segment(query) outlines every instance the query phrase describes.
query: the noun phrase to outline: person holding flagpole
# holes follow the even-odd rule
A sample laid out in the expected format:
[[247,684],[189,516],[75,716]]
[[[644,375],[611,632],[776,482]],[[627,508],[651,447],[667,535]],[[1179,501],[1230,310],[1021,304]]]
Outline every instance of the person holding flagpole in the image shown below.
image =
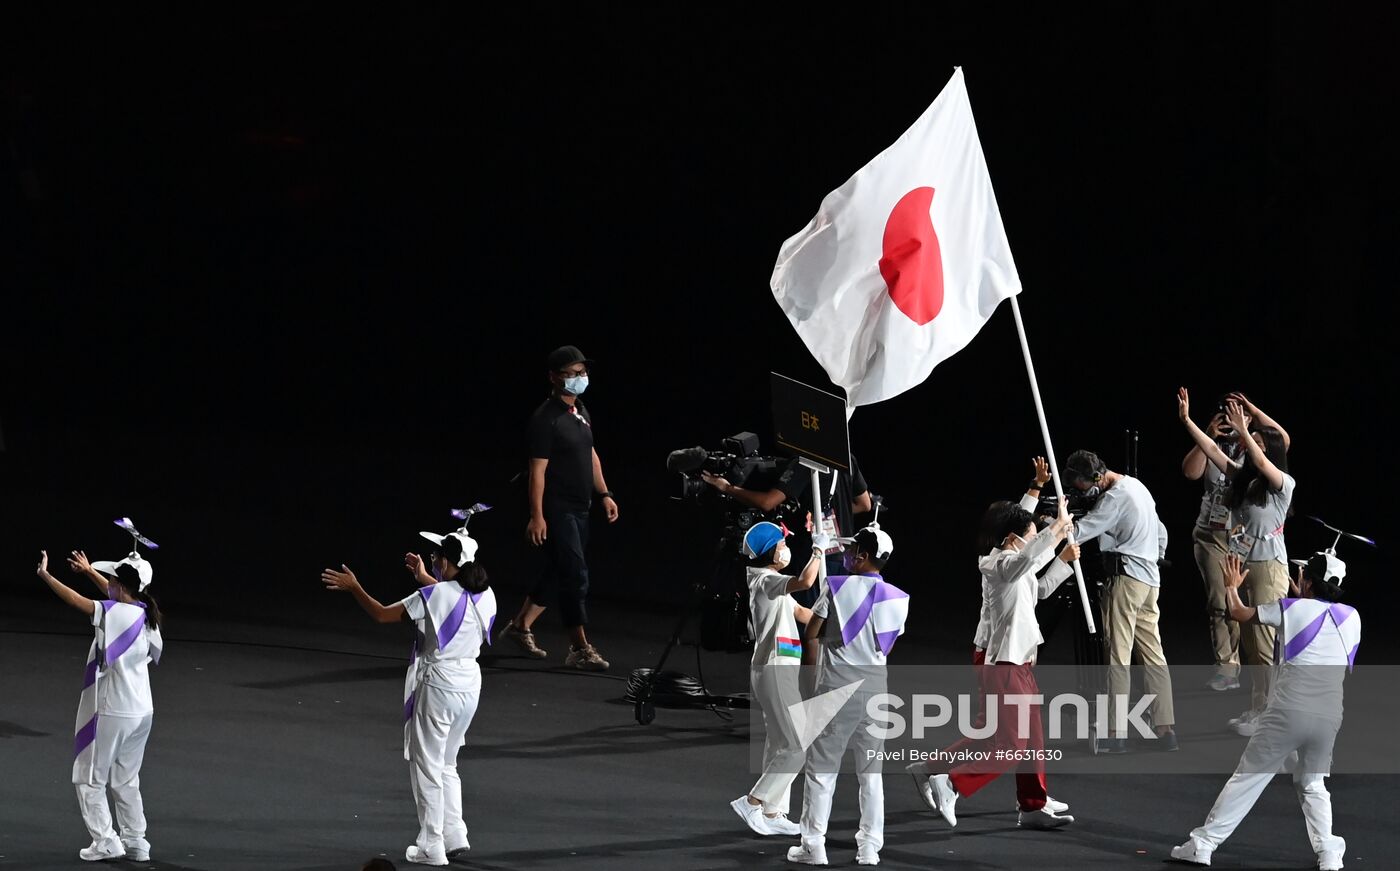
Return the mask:
[[[1019,827],[1035,829],[1055,829],[1073,823],[1066,804],[1048,797],[1044,767],[1042,729],[1039,705],[1030,705],[1029,717],[1021,717],[1017,704],[1005,700],[1009,697],[1040,695],[1033,670],[1042,636],[1035,615],[1035,603],[1051,595],[1072,573],[1071,565],[1079,556],[1079,546],[1070,542],[1056,556],[1056,548],[1070,532],[1071,520],[1063,497],[1057,519],[1039,533],[1026,502],[1034,503],[1029,494],[1019,504],[1003,501],[993,503],[983,515],[978,550],[984,552],[978,563],[987,595],[986,664],[980,671],[979,682],[987,698],[995,698],[996,732],[982,741],[961,740],[950,747],[940,758],[952,758],[959,752],[984,752],[988,761],[970,761],[936,773],[922,760],[907,766],[925,803],[950,825],[956,825],[956,803],[960,797],[973,795],[1009,768],[1015,767]],[[1028,733],[1019,733],[1023,719]],[[1043,577],[1036,576],[1048,567]]]
[[496,614],[496,600],[484,569],[476,562],[477,542],[462,529],[440,536],[424,533],[438,545],[431,557],[432,576],[416,553],[405,555],[406,566],[421,588],[402,600],[385,606],[364,590],[353,571],[342,564],[339,571],[327,567],[320,577],[328,590],[350,592],[362,609],[379,624],[411,620],[421,624],[421,649],[415,651],[418,682],[405,707],[411,721],[407,736],[411,786],[419,822],[419,834],[404,856],[409,863],[446,866],[450,855],[470,848],[462,811],[461,781],[457,771],[457,755],[480,702],[481,674],[477,659],[483,642],[489,643],[489,633]]

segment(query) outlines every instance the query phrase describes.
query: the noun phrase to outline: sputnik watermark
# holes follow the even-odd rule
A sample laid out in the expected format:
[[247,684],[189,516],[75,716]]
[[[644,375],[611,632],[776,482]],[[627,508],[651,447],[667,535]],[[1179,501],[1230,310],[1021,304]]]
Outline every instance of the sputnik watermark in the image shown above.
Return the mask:
[[[998,733],[1000,713],[1004,706],[1015,707],[1015,738],[1027,741],[1031,736],[1031,715],[1035,707],[1045,707],[1048,721],[1047,739],[1056,740],[1062,737],[1063,711],[1071,708],[1075,713],[1075,739],[1088,740],[1091,721],[1096,735],[1125,735],[1130,727],[1142,738],[1154,738],[1153,728],[1144,716],[1155,700],[1156,694],[1143,694],[1130,709],[1128,697],[1120,695],[1114,708],[1116,715],[1111,732],[1109,726],[1110,695],[1097,694],[1092,705],[1087,697],[1073,693],[1054,695],[1047,705],[1044,694],[1015,694],[979,696],[959,694],[954,701],[941,694],[914,694],[909,700],[910,718],[899,712],[907,705],[904,699],[889,693],[871,695],[866,704],[866,714],[873,722],[866,727],[872,738],[887,740],[909,736],[917,740],[924,738],[926,730],[942,728],[953,721],[955,707],[959,732],[962,737],[977,740],[989,738]],[[974,721],[979,710],[986,712],[984,722],[979,726]]]
[[[1014,707],[1016,739],[1029,740],[1032,736],[1032,714],[1044,707],[1049,723],[1044,737],[1054,741],[1063,737],[1063,714],[1067,708],[1074,711],[1075,739],[1088,740],[1091,721],[1097,736],[1128,734],[1129,727],[1146,740],[1154,737],[1153,727],[1144,716],[1158,696],[1145,693],[1129,708],[1129,697],[1120,695],[1112,708],[1117,715],[1111,733],[1109,728],[1110,694],[1097,694],[1092,705],[1086,696],[1074,693],[1056,694],[1046,706],[1045,694],[957,695],[953,699],[941,694],[913,694],[908,701],[910,718],[901,713],[907,700],[889,692],[870,693],[863,706],[868,723],[863,727],[872,738],[883,741],[907,736],[922,740],[928,730],[942,728],[952,723],[955,709],[960,736],[974,740],[989,739],[999,732],[1001,711]],[[806,750],[865,681],[859,680],[787,707],[802,748]],[[983,723],[974,722],[980,714]],[[1037,732],[1041,721],[1037,715]]]

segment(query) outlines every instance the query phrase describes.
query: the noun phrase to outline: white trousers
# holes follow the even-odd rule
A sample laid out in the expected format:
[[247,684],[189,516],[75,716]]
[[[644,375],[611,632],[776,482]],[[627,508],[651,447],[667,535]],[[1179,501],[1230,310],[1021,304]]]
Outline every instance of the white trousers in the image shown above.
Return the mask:
[[1318,716],[1304,712],[1268,708],[1258,721],[1259,729],[1251,738],[1234,773],[1220,793],[1204,825],[1192,831],[1191,836],[1216,848],[1230,836],[1247,814],[1276,773],[1284,769],[1293,753],[1297,753],[1297,765],[1291,765],[1294,785],[1304,816],[1314,853],[1340,848],[1344,841],[1332,835],[1332,814],[1330,797],[1323,780],[1330,770],[1334,741],[1341,722],[1339,718]]
[[805,753],[800,744],[788,706],[801,702],[798,666],[777,665],[751,671],[752,696],[761,709],[765,738],[761,775],[749,794],[762,801],[765,814],[789,813],[791,788],[803,766]]
[[855,838],[858,848],[870,845],[876,852],[882,848],[884,817],[883,784],[878,752],[883,749],[883,740],[872,736],[867,728],[875,722],[866,712],[871,693],[855,692],[809,748],[804,776],[803,810],[800,823],[802,844],[809,849],[824,847],[826,834],[838,773],[847,748],[852,751],[859,785],[860,824]]
[[410,779],[420,827],[416,845],[425,852],[459,849],[467,844],[467,828],[463,819],[461,784],[457,769],[457,755],[478,706],[479,691],[455,692],[424,683],[419,689],[415,701],[410,738]]
[[95,844],[101,844],[118,837],[108,805],[107,792],[111,792],[121,842],[126,849],[149,852],[150,844],[145,838],[146,824],[140,788],[139,774],[154,716],[126,717],[99,714],[94,746],[95,750],[92,778],[89,782],[75,784],[83,820]]

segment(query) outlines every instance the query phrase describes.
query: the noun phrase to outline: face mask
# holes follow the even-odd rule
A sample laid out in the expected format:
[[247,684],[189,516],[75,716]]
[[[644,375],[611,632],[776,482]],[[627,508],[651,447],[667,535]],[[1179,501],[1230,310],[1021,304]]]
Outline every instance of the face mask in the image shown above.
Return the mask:
[[578,396],[585,392],[589,383],[589,379],[587,375],[582,375],[578,376],[572,376],[564,379],[564,389],[567,393]]
[[791,557],[791,551],[785,547],[775,551],[775,564],[780,568],[784,568],[790,563]]
[[1012,541],[1008,543],[1008,548],[1019,551],[1024,548],[1028,543],[1026,539],[1017,534],[1013,533],[1011,536]]
[[431,573],[435,580],[439,582],[443,581],[442,573],[437,559],[433,559],[431,563]]

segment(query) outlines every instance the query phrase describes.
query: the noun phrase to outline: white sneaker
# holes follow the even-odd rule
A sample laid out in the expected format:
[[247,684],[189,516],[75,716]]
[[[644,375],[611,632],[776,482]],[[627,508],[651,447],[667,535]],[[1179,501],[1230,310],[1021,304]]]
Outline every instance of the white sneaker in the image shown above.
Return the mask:
[[1172,849],[1170,853],[1171,858],[1181,861],[1204,866],[1210,866],[1213,848],[1193,837],[1186,842]]
[[1253,737],[1259,730],[1258,718],[1245,720],[1235,724],[1232,728],[1234,732],[1239,735],[1246,737]]
[[955,805],[959,796],[956,790],[952,785],[948,774],[939,774],[929,778],[929,784],[935,808],[950,826],[956,826]]
[[773,816],[764,815],[764,821],[772,831],[773,834],[792,836],[796,836],[800,835],[801,831],[800,825],[790,820],[786,814],[781,813]]
[[1018,813],[1018,825],[1022,828],[1045,830],[1060,828],[1075,822],[1073,816],[1052,813],[1047,806],[1037,811],[1022,811]]
[[1222,673],[1217,673],[1205,684],[1206,688],[1219,692],[1239,689],[1241,685],[1237,676],[1233,676]]
[[879,856],[877,850],[867,844],[859,847],[857,853],[857,860],[858,864],[871,866],[879,864]]
[[744,821],[753,832],[762,836],[779,835],[800,835],[800,827],[785,816],[769,817],[764,813],[762,805],[754,805],[748,801],[748,796],[744,795],[731,802],[730,806]]
[[1334,839],[1337,843],[1335,847],[1330,847],[1318,853],[1318,865],[1319,871],[1340,871],[1344,868],[1343,859],[1345,848],[1345,840],[1339,837]]
[[128,860],[139,862],[150,862],[150,843],[143,838],[131,838],[123,837],[122,842]]
[[449,864],[444,851],[440,848],[435,851],[425,851],[414,845],[408,847],[405,854],[405,860],[411,863],[438,866],[445,866]]
[[[1063,814],[1069,810],[1069,804],[1056,800],[1051,797],[1047,796],[1044,808],[1054,814]],[[1019,805],[1015,808],[1019,813]]]
[[795,863],[813,865],[828,865],[828,859],[824,847],[811,849],[802,845],[789,847],[787,854],[787,861]]
[[460,842],[450,841],[445,842],[445,853],[448,858],[469,851],[471,848],[468,838],[464,834]]
[[126,853],[125,848],[117,838],[109,837],[100,842],[94,841],[87,847],[80,850],[79,855],[82,860],[92,862],[125,857]]
[[1257,716],[1257,712],[1250,710],[1246,710],[1239,715],[1228,720],[1227,726],[1233,727],[1243,722],[1252,720]]

